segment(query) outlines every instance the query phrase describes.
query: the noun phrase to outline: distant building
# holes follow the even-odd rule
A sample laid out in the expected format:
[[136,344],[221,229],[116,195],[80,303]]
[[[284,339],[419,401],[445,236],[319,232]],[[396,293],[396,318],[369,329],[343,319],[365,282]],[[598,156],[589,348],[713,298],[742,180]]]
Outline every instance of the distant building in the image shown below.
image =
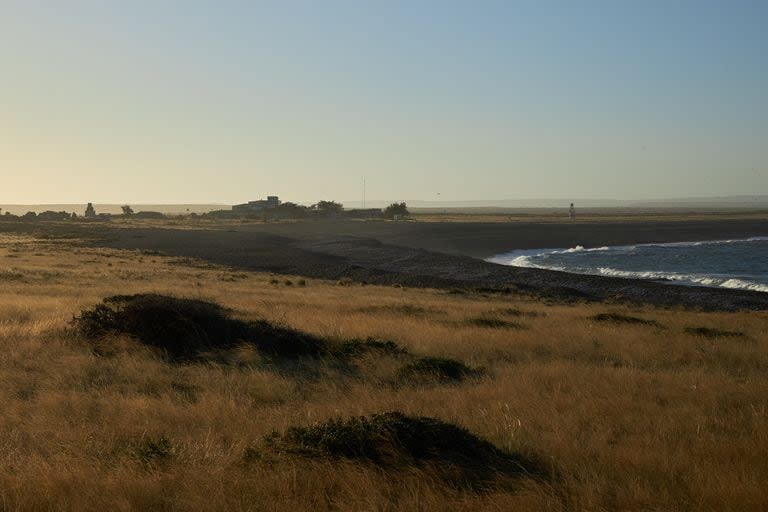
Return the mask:
[[268,196],[266,200],[261,200],[251,201],[247,203],[232,206],[232,211],[247,212],[256,212],[264,210],[275,209],[280,206],[280,201],[278,196]]
[[576,218],[576,213],[574,203],[571,203],[570,205],[569,212],[569,216],[571,221],[574,221]]
[[96,213],[92,203],[88,203],[85,211],[84,216],[86,218],[94,218],[96,217]]

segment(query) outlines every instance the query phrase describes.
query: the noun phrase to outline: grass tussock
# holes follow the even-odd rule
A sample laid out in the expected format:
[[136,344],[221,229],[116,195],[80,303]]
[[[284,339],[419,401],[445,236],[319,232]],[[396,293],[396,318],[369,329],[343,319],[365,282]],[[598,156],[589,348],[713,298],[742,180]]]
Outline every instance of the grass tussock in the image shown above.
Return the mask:
[[398,370],[396,375],[398,381],[405,383],[418,383],[426,381],[431,382],[458,382],[471,377],[480,377],[484,372],[480,369],[473,369],[461,362],[450,358],[428,357],[421,357],[407,363]]
[[155,467],[167,463],[172,458],[172,443],[164,436],[146,437],[134,445],[134,452],[138,461],[146,465]]
[[358,309],[359,312],[369,314],[383,314],[403,316],[422,317],[436,313],[433,310],[412,304],[403,303],[401,304],[396,304],[378,305],[362,307]]
[[659,327],[660,325],[658,322],[624,314],[616,313],[600,313],[590,317],[591,320],[600,322],[629,325],[641,325]]
[[685,332],[691,335],[710,339],[723,338],[741,338],[746,336],[743,332],[705,327],[686,327]]
[[492,329],[522,329],[523,325],[518,323],[490,316],[474,316],[476,317],[471,317],[464,320],[465,325],[473,327]]
[[368,354],[395,356],[403,356],[408,354],[407,350],[391,340],[382,340],[370,337],[364,340],[356,339],[342,342],[334,352],[338,357],[345,358],[353,358],[362,356]]
[[503,308],[499,308],[492,311],[492,314],[496,314],[504,316],[508,316],[522,318],[522,317],[529,318],[534,318],[538,317],[545,316],[544,313],[538,311],[524,310],[520,308],[516,307],[507,307]]
[[296,455],[314,457],[333,457],[353,459],[396,470],[415,466],[435,473],[441,478],[452,484],[478,489],[482,489],[500,477],[515,478],[525,477],[542,478],[545,473],[537,462],[518,454],[508,453],[461,427],[430,417],[409,416],[399,412],[390,412],[367,417],[354,417],[347,419],[333,419],[306,427],[291,427],[281,435],[276,433],[266,438],[267,447],[275,451]]

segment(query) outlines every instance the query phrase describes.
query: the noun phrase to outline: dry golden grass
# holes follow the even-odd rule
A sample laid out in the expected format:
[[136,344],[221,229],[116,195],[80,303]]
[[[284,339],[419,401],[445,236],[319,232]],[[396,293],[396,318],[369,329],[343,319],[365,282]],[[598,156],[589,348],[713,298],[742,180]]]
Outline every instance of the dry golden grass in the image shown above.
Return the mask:
[[[4,510],[768,510],[768,313],[705,313],[599,304],[546,304],[523,298],[448,294],[442,291],[356,286],[309,280],[305,286],[269,282],[273,276],[235,271],[156,255],[88,248],[68,243],[0,236],[0,493]],[[374,336],[395,341],[416,354],[454,358],[488,369],[487,377],[455,385],[400,387],[386,385],[396,366],[392,360],[367,358],[355,375],[320,361],[275,366],[244,347],[225,363],[173,365],[127,339],[111,356],[96,356],[87,343],[65,332],[72,315],[110,295],[140,292],[168,293],[217,300],[247,318],[264,318],[334,339]],[[556,476],[550,483],[522,482],[518,489],[481,493],[453,490],[416,469],[394,473],[343,460],[291,459],[245,463],[244,452],[269,432],[341,416],[360,415],[391,410],[437,417],[463,426],[503,448],[545,459]],[[745,337],[708,339],[685,334],[685,328],[701,326],[743,332]],[[608,312],[655,320],[660,326],[597,322],[589,317]],[[466,321],[475,318],[496,318],[520,324],[520,328],[485,328]],[[167,456],[147,463],[146,450],[168,441]]]

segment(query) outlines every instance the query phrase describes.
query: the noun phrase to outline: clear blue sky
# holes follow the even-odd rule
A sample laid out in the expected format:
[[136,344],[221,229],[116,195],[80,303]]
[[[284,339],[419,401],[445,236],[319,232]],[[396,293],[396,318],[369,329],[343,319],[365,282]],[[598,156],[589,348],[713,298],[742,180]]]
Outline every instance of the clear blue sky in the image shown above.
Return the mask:
[[4,0],[0,20],[0,203],[84,202],[237,202],[273,194],[298,201],[358,199],[362,175],[367,177],[369,198],[468,200],[516,198],[644,198],[768,193],[768,2],[764,1],[397,1],[162,1]]

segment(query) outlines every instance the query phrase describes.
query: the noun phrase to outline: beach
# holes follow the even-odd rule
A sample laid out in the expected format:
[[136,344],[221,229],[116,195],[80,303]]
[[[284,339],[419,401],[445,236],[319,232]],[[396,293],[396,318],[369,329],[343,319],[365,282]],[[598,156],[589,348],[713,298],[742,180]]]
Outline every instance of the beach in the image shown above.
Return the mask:
[[751,291],[669,285],[645,280],[583,275],[539,269],[509,267],[486,262],[484,258],[510,250],[543,247],[598,246],[743,238],[768,234],[768,221],[723,221],[543,224],[368,222],[324,222],[257,224],[204,229],[102,228],[91,243],[112,248],[141,250],[199,259],[242,269],[326,279],[348,279],[370,283],[447,289],[462,288],[481,288],[531,293],[567,300],[622,300],[666,306],[681,306],[715,310],[768,309],[768,294]]

